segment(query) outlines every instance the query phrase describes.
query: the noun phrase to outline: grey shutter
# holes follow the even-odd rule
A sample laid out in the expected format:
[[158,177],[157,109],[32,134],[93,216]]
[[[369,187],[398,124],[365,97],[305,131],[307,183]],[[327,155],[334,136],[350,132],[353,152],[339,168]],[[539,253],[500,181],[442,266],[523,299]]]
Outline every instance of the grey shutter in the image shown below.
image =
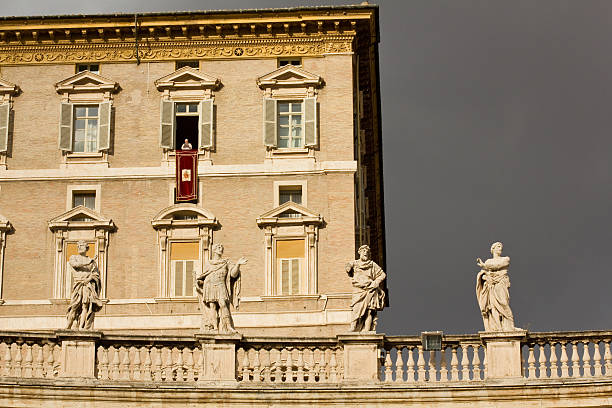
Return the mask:
[[8,138],[9,122],[10,108],[9,103],[0,104],[0,152],[7,152],[8,146]]
[[276,121],[277,115],[277,104],[275,99],[268,98],[264,98],[264,107],[263,111],[264,127],[263,131],[264,133],[264,145],[268,147],[277,147],[277,125]]
[[170,149],[174,149],[174,115],[174,102],[166,100],[161,100],[161,115],[160,138],[160,144],[162,148]]
[[111,106],[110,102],[104,102],[99,105],[99,136],[98,151],[107,150],[110,148],[110,133],[111,111]]
[[305,146],[309,147],[313,147],[317,145],[318,140],[317,135],[317,106],[316,97],[310,98],[304,98],[304,126],[305,142]]
[[200,101],[200,136],[199,147],[202,148],[209,148],[209,149],[213,147],[213,100],[211,99]]
[[69,103],[61,103],[60,122],[59,149],[66,151],[72,151],[72,141],[73,133],[72,129],[73,123],[73,104]]

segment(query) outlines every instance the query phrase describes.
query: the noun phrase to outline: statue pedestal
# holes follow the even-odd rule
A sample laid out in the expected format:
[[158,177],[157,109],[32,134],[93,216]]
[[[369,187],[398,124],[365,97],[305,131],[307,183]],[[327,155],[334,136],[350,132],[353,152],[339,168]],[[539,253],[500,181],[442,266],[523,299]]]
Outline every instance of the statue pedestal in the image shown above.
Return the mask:
[[236,344],[242,340],[242,335],[238,333],[228,334],[220,334],[201,332],[195,334],[196,341],[199,341],[202,347],[202,362],[203,372],[198,381],[203,382],[211,381],[217,383],[224,382],[236,383],[236,371],[237,367],[236,356]]
[[102,332],[90,331],[58,330],[54,332],[61,343],[61,364],[60,377],[95,378],[96,343],[102,336]]
[[344,381],[371,382],[379,380],[380,363],[378,351],[382,346],[384,338],[384,334],[379,334],[371,332],[353,332],[337,335],[338,342],[343,344],[344,354]]
[[522,377],[521,354],[521,340],[525,339],[527,332],[526,330],[517,330],[513,331],[479,332],[480,337],[486,349],[486,367],[487,371],[486,378],[517,378]]

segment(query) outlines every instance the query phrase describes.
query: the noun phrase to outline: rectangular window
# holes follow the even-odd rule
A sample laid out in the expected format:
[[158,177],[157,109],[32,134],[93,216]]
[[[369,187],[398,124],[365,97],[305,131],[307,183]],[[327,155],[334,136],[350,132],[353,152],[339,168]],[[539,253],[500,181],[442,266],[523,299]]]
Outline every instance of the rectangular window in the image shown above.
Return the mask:
[[199,69],[199,61],[195,60],[188,61],[184,60],[186,61],[176,61],[175,68],[177,70],[186,66],[197,69]]
[[199,242],[172,242],[170,250],[171,275],[170,292],[173,297],[177,297],[196,296],[194,284],[196,274],[200,267],[199,250]]
[[86,153],[98,151],[98,131],[99,109],[99,105],[74,105],[74,120],[73,127],[74,131],[73,146],[72,152],[84,152]]
[[194,102],[187,103],[175,103],[175,146],[181,150],[198,150],[199,118],[199,104]]
[[278,66],[281,67],[286,65],[301,66],[302,62],[300,58],[280,58],[278,61]]
[[277,288],[276,293],[279,295],[290,295],[303,293],[303,286],[302,282],[305,282],[305,277],[303,277],[305,249],[305,240],[301,239],[293,239],[289,240],[277,240],[276,242],[277,278],[276,276]]
[[77,73],[80,72],[85,71],[89,71],[96,74],[99,74],[99,64],[77,64]]
[[279,186],[279,205],[283,204],[287,202],[291,201],[297,204],[302,204],[302,186]]
[[277,122],[278,148],[304,148],[303,116],[303,101],[278,101],[277,112]]
[[95,192],[73,192],[73,208],[81,205],[85,207],[90,209],[95,210],[95,204],[96,196]]

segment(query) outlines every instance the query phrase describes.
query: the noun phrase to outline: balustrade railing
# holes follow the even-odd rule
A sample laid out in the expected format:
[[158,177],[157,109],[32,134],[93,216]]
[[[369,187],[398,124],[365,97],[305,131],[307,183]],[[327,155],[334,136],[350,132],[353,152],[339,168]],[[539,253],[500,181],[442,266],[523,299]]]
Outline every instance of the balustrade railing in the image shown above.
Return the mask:
[[527,339],[522,345],[523,369],[525,377],[529,379],[587,378],[604,377],[612,377],[612,353],[611,349],[612,337],[612,332],[607,331],[599,332],[576,332],[554,333],[530,333]]
[[0,377],[29,378],[56,378],[59,374],[61,369],[60,362],[61,348],[57,343],[54,334],[32,333],[0,333]]
[[381,381],[390,382],[423,383],[462,381],[482,381],[485,377],[485,349],[482,345],[478,336],[445,336],[441,350],[433,351],[424,351],[420,337],[394,337],[385,338],[384,353],[381,357],[383,361],[380,374]]
[[344,373],[343,364],[343,349],[333,337],[327,341],[320,339],[315,340],[301,339],[297,341],[281,341],[269,339],[260,339],[242,343],[237,351],[237,380],[246,383],[335,383],[341,381]]

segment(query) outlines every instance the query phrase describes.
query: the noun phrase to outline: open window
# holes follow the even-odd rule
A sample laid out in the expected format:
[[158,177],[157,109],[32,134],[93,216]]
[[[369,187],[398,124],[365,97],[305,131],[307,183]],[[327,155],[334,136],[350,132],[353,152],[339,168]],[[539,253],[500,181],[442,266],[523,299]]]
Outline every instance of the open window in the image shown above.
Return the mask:
[[13,228],[11,224],[4,216],[0,215],[0,305],[4,304],[3,295],[3,283],[4,261],[4,255],[6,243],[6,238],[7,234],[11,232]]
[[6,159],[11,147],[10,144],[10,139],[12,116],[13,112],[12,111],[13,97],[19,94],[20,91],[17,85],[0,78],[0,168],[6,169]]

